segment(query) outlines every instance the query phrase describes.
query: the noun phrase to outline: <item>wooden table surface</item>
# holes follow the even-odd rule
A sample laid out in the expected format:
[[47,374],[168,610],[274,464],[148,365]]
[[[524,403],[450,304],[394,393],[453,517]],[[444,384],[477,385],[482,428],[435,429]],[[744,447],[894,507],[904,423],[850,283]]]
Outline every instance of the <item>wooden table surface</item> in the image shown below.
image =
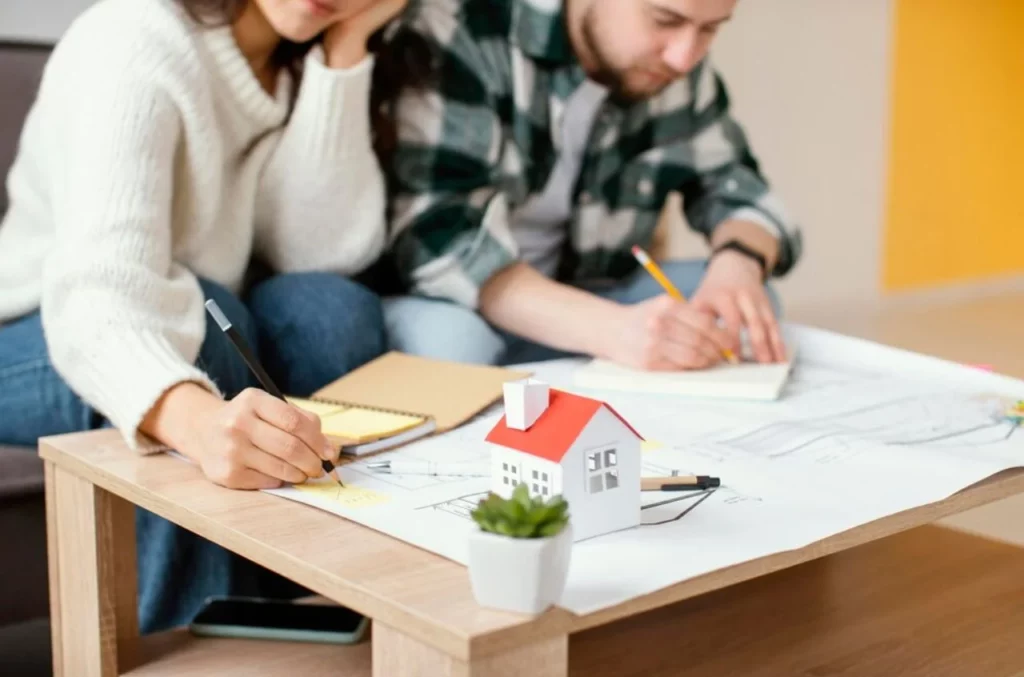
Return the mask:
[[[713,674],[753,677],[965,677],[1019,677],[1024,674],[1024,584],[1024,550],[938,527],[926,526],[628,619],[573,635],[569,643],[569,674],[573,677],[703,677]],[[178,677],[189,674],[241,677],[276,675],[371,677],[371,649],[367,642],[353,647],[307,646],[284,653],[276,643],[241,640],[197,639],[180,630],[147,640],[147,664],[127,673],[133,677]]]
[[797,310],[792,317],[794,321],[962,363],[991,365],[1000,373],[1024,379],[1024,293],[1009,293],[977,298],[972,297],[958,298],[950,292],[931,299],[920,299],[915,293],[903,298],[897,296],[882,303],[862,308],[838,307]]
[[[77,665],[81,656],[107,666],[95,675],[116,675],[139,658],[125,653],[123,639],[133,636],[134,595],[123,582],[133,582],[133,503],[163,516],[374,620],[373,669],[375,675],[429,676],[530,674],[536,677],[567,675],[569,634],[575,643],[593,641],[593,652],[611,651],[605,640],[628,631],[608,630],[609,624],[895,534],[1000,498],[1024,492],[1024,470],[1003,473],[944,501],[894,515],[809,546],[717,571],[593,614],[578,616],[556,608],[534,619],[478,608],[471,592],[465,567],[327,513],[268,494],[225,490],[206,481],[196,467],[170,456],[141,457],[129,451],[113,430],[42,439],[40,452],[48,466],[48,507],[54,522],[50,544],[59,555],[52,571],[55,636],[63,638],[64,664]],[[828,580],[818,599],[814,586],[791,590],[790,595],[806,595],[802,605],[823,604],[810,617],[828,620],[836,586],[846,594],[846,575]],[[91,643],[61,631],[61,624],[81,627],[93,615],[101,636]],[[680,647],[706,637],[695,619],[678,629]],[[770,621],[771,607],[759,610],[766,632],[783,621]],[[588,640],[588,629],[613,633],[602,640]],[[314,663],[330,650],[308,651],[306,658]],[[705,607],[709,598],[700,598],[683,610]],[[651,646],[651,641],[633,634],[638,648]],[[674,655],[689,656],[687,666],[701,654],[688,650]],[[88,584],[89,561],[100,581]],[[66,573],[65,562],[76,562],[73,576]],[[784,616],[788,625],[794,609],[788,604]],[[718,613],[731,614],[732,603]]]
[[[170,457],[140,458],[129,453],[112,430],[42,440],[40,453],[47,462],[51,597],[56,673],[76,676],[303,675],[434,677],[480,675],[693,677],[716,674],[756,677],[953,676],[1024,677],[1024,550],[925,524],[1004,497],[1024,494],[1024,474],[1007,472],[948,500],[881,520],[803,549],[766,558],[703,576],[595,614],[578,617],[557,608],[533,620],[477,608],[463,567],[337,517],[269,495],[226,491],[210,484],[193,467]],[[134,644],[132,504],[141,505],[373,618],[373,643],[349,647],[193,638],[184,632],[166,633]],[[1024,295],[1005,294],[991,299],[898,303],[864,313],[844,308],[797,316],[793,319],[954,360],[991,363],[1001,372],[1024,378],[1020,323]]]

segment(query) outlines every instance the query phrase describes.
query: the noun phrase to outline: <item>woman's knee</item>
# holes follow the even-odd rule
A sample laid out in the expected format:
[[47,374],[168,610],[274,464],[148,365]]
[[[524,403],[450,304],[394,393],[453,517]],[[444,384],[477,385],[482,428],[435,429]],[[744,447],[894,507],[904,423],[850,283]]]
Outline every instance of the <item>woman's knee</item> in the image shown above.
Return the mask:
[[278,372],[285,381],[291,380],[291,390],[296,394],[316,390],[341,375],[381,355],[386,349],[383,313],[379,297],[363,285],[338,275],[327,273],[296,273],[273,277],[254,288],[248,298],[249,308],[255,320],[260,339],[261,351],[273,373]]
[[0,327],[0,444],[35,446],[39,437],[92,430],[102,425],[103,417],[72,390],[53,366],[50,358],[40,314],[37,312]]

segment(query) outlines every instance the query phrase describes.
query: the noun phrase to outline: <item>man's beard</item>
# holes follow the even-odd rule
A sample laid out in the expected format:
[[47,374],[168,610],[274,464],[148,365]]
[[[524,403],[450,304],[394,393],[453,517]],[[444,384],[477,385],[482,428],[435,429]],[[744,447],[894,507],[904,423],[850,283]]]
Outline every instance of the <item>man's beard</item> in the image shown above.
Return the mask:
[[608,89],[610,98],[630,103],[640,101],[655,95],[661,90],[649,91],[638,91],[631,88],[628,83],[627,78],[628,70],[616,67],[610,60],[600,46],[602,42],[597,35],[595,25],[594,5],[592,4],[587,10],[582,20],[582,38],[594,64],[592,72],[587,72],[590,79]]

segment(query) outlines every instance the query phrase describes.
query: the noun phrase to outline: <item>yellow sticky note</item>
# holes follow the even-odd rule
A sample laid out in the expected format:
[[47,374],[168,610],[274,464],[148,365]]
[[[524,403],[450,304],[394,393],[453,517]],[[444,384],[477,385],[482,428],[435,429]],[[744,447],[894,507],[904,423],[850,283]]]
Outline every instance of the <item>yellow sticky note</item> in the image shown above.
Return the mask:
[[324,434],[361,441],[398,434],[423,422],[422,418],[418,417],[353,407],[321,418],[321,429]]
[[308,482],[301,484],[293,485],[294,489],[337,503],[345,508],[363,508],[388,502],[391,499],[389,495],[353,485],[339,486],[335,481],[325,481],[321,482]]
[[644,452],[651,451],[663,448],[663,444],[659,442],[651,440],[646,440],[641,442],[641,451]]
[[321,417],[327,416],[344,410],[344,406],[331,404],[300,398],[296,398],[286,397],[287,401],[297,407]]

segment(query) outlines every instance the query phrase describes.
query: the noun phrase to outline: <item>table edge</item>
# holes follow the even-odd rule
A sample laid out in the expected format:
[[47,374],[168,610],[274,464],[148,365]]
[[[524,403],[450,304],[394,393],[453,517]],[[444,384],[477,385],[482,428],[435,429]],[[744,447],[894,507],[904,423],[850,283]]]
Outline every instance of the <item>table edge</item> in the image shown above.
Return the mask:
[[[650,611],[875,541],[993,502],[1024,493],[1024,467],[994,474],[942,500],[886,516],[797,549],[780,552],[713,571],[592,613],[577,614],[558,606],[536,617],[522,617],[521,622],[471,636],[418,614],[413,614],[386,598],[351,584],[350,596],[340,600],[333,592],[320,589],[315,581],[295,581],[315,592],[356,609],[364,605],[359,597],[385,607],[387,612],[372,617],[463,660],[523,645],[541,636],[576,633]],[[39,438],[38,452],[41,458],[143,508],[170,519],[156,502],[138,494],[132,484],[59,447],[61,440],[71,436],[79,437],[108,431],[91,431]],[[235,548],[201,523],[208,518],[193,512],[200,524],[178,524],[231,550]],[[274,553],[273,547],[255,539],[248,539],[247,544],[259,551]],[[419,547],[389,536],[407,548]],[[248,552],[244,555],[263,565],[268,565]],[[464,566],[437,555],[455,567]],[[351,521],[354,526],[382,533]]]

